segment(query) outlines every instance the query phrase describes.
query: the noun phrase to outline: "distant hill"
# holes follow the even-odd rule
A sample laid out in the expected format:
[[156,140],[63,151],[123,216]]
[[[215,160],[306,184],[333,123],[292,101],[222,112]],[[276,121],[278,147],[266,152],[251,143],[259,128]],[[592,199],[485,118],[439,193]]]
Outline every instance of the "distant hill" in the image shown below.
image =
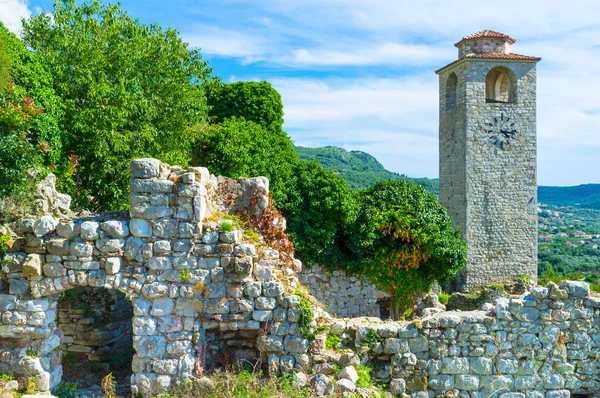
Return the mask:
[[[331,170],[346,180],[352,189],[364,189],[370,186],[378,180],[392,180],[403,179],[423,186],[430,192],[439,194],[439,179],[413,178],[386,170],[380,162],[370,154],[360,151],[346,151],[345,149],[333,146],[314,148],[295,146],[296,151],[302,160],[316,160],[327,169]],[[571,187],[538,186],[538,201],[547,205],[568,206],[596,209],[600,209],[600,184],[587,184]]]
[[538,202],[551,205],[570,206],[595,209],[600,209],[600,184],[587,184],[569,187],[538,186]]
[[439,195],[439,182],[437,179],[419,178],[413,178],[386,170],[380,162],[374,157],[366,152],[358,151],[346,151],[345,149],[333,146],[314,148],[295,146],[295,150],[299,154],[300,159],[309,161],[316,160],[327,169],[331,170],[346,180],[349,186],[354,189],[365,189],[372,185],[379,180],[396,180],[403,179],[424,186],[425,189]]

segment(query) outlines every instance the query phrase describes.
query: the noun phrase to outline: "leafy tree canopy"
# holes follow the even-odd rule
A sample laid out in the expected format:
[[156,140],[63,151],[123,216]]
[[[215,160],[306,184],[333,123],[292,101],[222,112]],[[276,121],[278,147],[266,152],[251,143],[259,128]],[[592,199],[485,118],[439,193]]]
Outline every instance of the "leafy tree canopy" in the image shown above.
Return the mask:
[[293,150],[291,139],[282,131],[269,130],[262,125],[243,118],[232,117],[224,119],[221,123],[202,128],[202,132],[197,134],[198,140],[196,144],[194,163],[208,167],[212,174],[234,177],[242,177],[265,176],[269,178],[271,191],[276,204],[286,203],[294,200],[295,193],[289,190],[294,178],[292,171],[293,166],[297,160],[297,156]]
[[198,50],[189,50],[175,30],[162,28],[157,25],[143,25],[123,12],[118,5],[104,4],[95,0],[79,5],[73,0],[57,0],[51,15],[43,13],[24,22],[23,36],[25,43],[36,52],[50,71],[55,92],[64,100],[65,118],[62,126],[64,134],[64,151],[78,166],[69,185],[63,181],[62,188],[69,192],[80,207],[96,210],[122,208],[128,205],[128,161],[134,157],[152,156],[168,162],[185,165],[190,159],[194,138],[188,127],[203,123],[208,115],[203,83],[211,80],[211,70],[203,60]]
[[207,94],[208,103],[211,107],[210,114],[214,122],[219,123],[230,117],[242,117],[248,121],[252,121],[272,131],[282,132],[283,122],[283,105],[280,94],[272,87],[270,83],[264,81],[262,82],[238,82],[216,86],[210,89]]
[[296,178],[290,190],[296,193],[298,201],[283,203],[282,210],[288,222],[288,233],[295,245],[299,257],[308,264],[317,263],[334,266],[345,259],[343,239],[343,232],[354,220],[358,211],[355,192],[350,189],[345,181],[332,172],[325,169],[315,161],[311,162],[301,161],[294,166],[294,174]]
[[380,181],[370,188],[360,192],[359,205],[361,209],[355,222],[349,228],[347,238],[348,247],[357,260],[350,266],[363,271],[383,289],[394,294],[398,304],[405,306],[412,301],[414,293],[427,290],[434,281],[448,283],[466,263],[466,247],[458,231],[453,228],[451,219],[434,195],[425,191],[423,187],[402,181]]

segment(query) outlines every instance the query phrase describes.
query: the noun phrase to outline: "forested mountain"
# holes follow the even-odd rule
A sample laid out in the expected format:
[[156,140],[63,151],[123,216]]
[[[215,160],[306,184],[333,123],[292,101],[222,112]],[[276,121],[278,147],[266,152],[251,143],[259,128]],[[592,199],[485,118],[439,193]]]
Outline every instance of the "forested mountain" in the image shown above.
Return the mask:
[[600,209],[600,184],[587,184],[569,187],[542,186],[538,187],[538,201],[542,203],[560,206],[571,206],[583,208]]
[[[416,183],[425,187],[428,191],[439,194],[439,179],[413,178],[386,170],[372,155],[359,151],[346,151],[345,149],[333,146],[314,148],[295,146],[296,151],[302,160],[316,160],[327,169],[331,170],[346,180],[352,189],[364,189],[370,186],[378,180],[395,180],[402,179]],[[546,204],[560,206],[570,206],[583,208],[600,209],[600,184],[587,184],[569,187],[538,186],[538,202]]]
[[419,178],[413,178],[386,170],[382,164],[374,157],[366,152],[358,151],[346,151],[345,149],[333,146],[329,146],[318,148],[313,148],[297,146],[294,147],[301,160],[309,161],[316,160],[324,167],[334,172],[345,180],[352,189],[365,189],[373,185],[376,181],[383,180],[406,180],[421,185],[428,191],[439,195],[439,183],[438,179]]

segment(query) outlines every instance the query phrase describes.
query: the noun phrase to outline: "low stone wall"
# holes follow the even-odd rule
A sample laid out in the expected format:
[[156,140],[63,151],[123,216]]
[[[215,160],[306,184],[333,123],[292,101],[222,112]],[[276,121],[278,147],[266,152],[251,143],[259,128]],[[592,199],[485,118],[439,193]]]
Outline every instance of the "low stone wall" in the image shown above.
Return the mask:
[[300,280],[319,301],[327,312],[333,316],[353,318],[358,317],[385,317],[388,309],[389,298],[388,294],[375,288],[373,284],[364,276],[353,274],[349,274],[344,271],[338,270],[330,271],[318,265],[314,265],[309,268],[305,267],[299,275]]
[[[522,298],[500,299],[494,304],[484,305],[490,311],[444,312],[411,322],[378,322],[372,319],[334,320],[329,332],[340,336],[343,346],[352,349],[346,352],[324,351],[324,342],[312,344],[322,349],[314,351],[312,371],[319,369],[326,374],[335,374],[334,365],[344,368],[353,362],[355,366],[360,362],[373,366],[377,382],[387,383],[392,393],[398,395],[407,393],[415,397],[438,397],[561,398],[576,394],[598,396],[600,385],[598,377],[600,361],[600,297],[590,297],[589,286],[582,282],[565,281],[559,286],[551,283],[548,288],[536,287]],[[360,358],[352,359],[359,352]]]

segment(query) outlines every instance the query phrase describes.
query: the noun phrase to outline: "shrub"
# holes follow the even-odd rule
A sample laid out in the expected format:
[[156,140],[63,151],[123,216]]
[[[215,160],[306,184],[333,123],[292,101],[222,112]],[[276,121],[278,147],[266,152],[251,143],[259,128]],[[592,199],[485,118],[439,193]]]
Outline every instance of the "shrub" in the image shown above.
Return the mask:
[[429,290],[435,280],[442,284],[449,282],[466,263],[466,247],[458,231],[453,228],[451,219],[439,202],[436,196],[425,191],[423,187],[402,181],[380,181],[369,189],[361,191],[359,201],[360,210],[356,222],[351,225],[347,233],[347,243],[357,260],[349,264],[349,268],[355,271],[363,272],[382,289],[392,294],[395,304],[399,305],[400,312],[412,305],[415,294]]
[[326,170],[316,162],[302,162],[297,163],[294,168],[296,179],[290,189],[296,195],[297,201],[283,203],[282,210],[288,222],[288,234],[294,243],[299,258],[308,264],[319,263],[334,266],[347,258],[344,249],[344,230],[355,220],[358,209],[355,192],[350,189],[345,181],[331,171]]

